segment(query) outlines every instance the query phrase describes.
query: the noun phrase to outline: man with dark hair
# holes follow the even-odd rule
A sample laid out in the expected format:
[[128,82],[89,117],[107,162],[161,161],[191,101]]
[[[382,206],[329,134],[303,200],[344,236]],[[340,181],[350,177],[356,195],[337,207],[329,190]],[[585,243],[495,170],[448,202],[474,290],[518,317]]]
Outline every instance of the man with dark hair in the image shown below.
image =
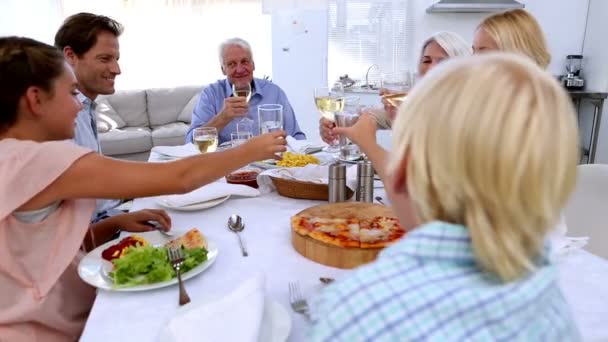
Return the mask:
[[[95,100],[98,95],[106,95],[115,93],[114,80],[121,72],[119,62],[120,55],[118,38],[123,33],[123,26],[109,17],[87,13],[78,13],[67,18],[57,32],[55,36],[55,46],[61,50],[66,60],[72,67],[78,81],[78,97],[82,104],[82,108],[77,117],[76,121],[75,142],[80,145],[101,152],[97,129],[96,105]],[[162,210],[149,209],[130,213],[112,213],[119,211],[111,210],[121,202],[114,200],[98,200],[97,204],[96,217],[92,218],[95,225],[113,226],[131,230],[145,230],[150,229],[148,221],[156,221],[163,227],[169,228],[171,223],[168,214]]]

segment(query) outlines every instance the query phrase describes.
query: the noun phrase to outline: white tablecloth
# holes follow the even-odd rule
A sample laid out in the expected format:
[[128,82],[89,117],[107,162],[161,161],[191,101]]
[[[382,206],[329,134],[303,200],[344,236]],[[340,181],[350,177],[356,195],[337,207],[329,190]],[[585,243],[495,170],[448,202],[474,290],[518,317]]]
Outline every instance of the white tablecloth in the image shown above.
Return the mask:
[[[299,281],[305,296],[315,293],[322,288],[319,277],[339,277],[347,273],[347,271],[321,265],[304,258],[291,247],[289,217],[303,209],[321,203],[317,201],[298,200],[282,197],[275,193],[256,198],[231,199],[217,207],[197,212],[184,212],[170,211],[174,229],[182,232],[195,227],[218,245],[219,253],[216,263],[203,273],[189,280],[185,284],[193,303],[219,297],[233,290],[238,283],[260,270],[266,275],[266,294],[281,304],[291,313],[293,323],[289,341],[304,341],[308,324],[304,317],[291,311],[289,304],[287,282]],[[155,341],[162,328],[178,309],[178,289],[176,285],[156,290],[134,293],[99,291],[84,332],[81,341],[117,342],[122,341]],[[570,304],[585,341],[608,341],[608,261],[581,250],[572,253],[559,262],[561,287]],[[227,218],[235,212],[243,217],[246,227],[242,234],[250,256],[242,258],[236,236],[226,228]],[[147,208],[160,208],[152,198],[136,199],[132,210]],[[376,194],[385,197],[383,189],[375,189]]]

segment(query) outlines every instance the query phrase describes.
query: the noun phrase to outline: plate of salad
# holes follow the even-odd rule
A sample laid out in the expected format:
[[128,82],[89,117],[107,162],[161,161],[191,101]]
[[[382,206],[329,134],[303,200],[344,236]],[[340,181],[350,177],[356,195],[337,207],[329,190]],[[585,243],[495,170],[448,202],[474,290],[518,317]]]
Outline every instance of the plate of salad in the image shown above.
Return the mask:
[[98,288],[111,291],[145,291],[177,284],[177,279],[174,271],[169,262],[167,254],[167,248],[172,247],[182,248],[186,257],[182,267],[182,280],[186,280],[200,274],[212,265],[217,257],[218,251],[217,246],[212,242],[205,239],[198,229],[194,228],[178,238],[167,237],[155,231],[133,234],[105,243],[87,254],[80,262],[78,268],[78,273],[81,279],[87,283]]

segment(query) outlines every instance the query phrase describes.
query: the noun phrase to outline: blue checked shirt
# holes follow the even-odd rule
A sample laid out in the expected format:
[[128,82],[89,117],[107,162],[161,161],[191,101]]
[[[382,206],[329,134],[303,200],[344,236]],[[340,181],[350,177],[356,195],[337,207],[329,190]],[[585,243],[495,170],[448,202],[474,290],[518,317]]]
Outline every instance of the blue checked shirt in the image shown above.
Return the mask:
[[359,268],[347,278],[328,287],[312,303],[314,324],[309,336],[311,341],[580,341],[580,336],[571,316],[569,308],[558,286],[556,268],[544,259],[538,263],[536,271],[517,281],[502,283],[495,278],[482,272],[477,265],[467,229],[463,226],[439,222],[434,222],[419,227],[411,232],[402,240],[384,251],[374,263]]
[[[249,110],[246,117],[253,119],[254,135],[259,125],[257,106],[264,104],[281,104],[283,107],[283,126],[287,134],[299,140],[307,139],[305,135],[301,130],[296,119],[294,112],[283,90],[275,84],[265,80],[254,78],[253,83],[253,91],[249,103]],[[200,100],[193,110],[191,126],[187,134],[186,143],[192,142],[193,132],[195,128],[202,126],[211,120],[214,116],[222,111],[224,104],[224,99],[232,96],[232,87],[226,78],[206,87],[202,90]],[[218,133],[218,139],[220,144],[231,140],[231,133],[236,131],[236,123],[242,119],[238,118],[233,120],[220,131]]]

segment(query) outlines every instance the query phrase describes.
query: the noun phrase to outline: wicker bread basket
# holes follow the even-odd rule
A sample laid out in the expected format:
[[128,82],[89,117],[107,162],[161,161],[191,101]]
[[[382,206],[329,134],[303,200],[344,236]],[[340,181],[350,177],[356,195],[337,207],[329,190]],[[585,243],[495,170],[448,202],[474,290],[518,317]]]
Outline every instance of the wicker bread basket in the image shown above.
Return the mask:
[[[329,188],[327,184],[322,184],[311,182],[307,182],[274,177],[270,177],[278,192],[281,196],[300,199],[323,200],[327,201],[329,197]],[[350,188],[346,187],[346,198],[349,199],[353,196],[353,192]]]

